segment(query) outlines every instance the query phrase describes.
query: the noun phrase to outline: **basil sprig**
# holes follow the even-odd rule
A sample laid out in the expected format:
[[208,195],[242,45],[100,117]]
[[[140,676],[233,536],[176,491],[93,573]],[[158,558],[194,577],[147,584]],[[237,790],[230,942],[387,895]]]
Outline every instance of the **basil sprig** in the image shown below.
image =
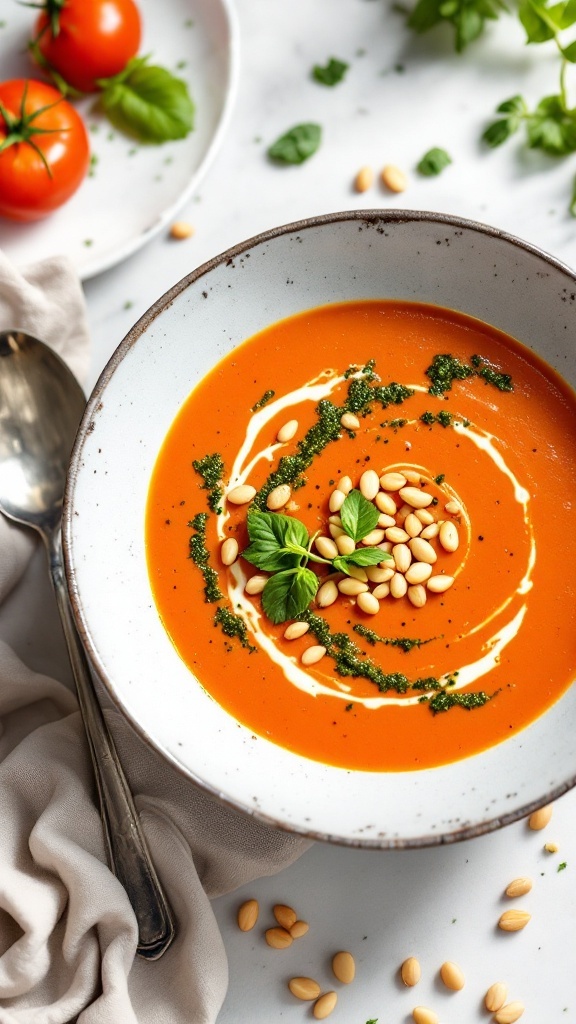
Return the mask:
[[163,67],[148,64],[148,57],[137,57],[128,62],[122,72],[112,78],[100,80],[97,84],[103,89],[100,101],[105,113],[113,125],[123,132],[145,143],[157,144],[186,137],[194,128],[195,107],[184,81],[176,77]]
[[[242,553],[243,557],[257,568],[273,574],[267,582],[262,593],[262,603],[265,614],[275,624],[295,618],[306,609],[315,596],[321,581],[317,575],[307,566],[309,561],[327,565],[336,571],[351,575],[350,567],[375,565],[390,558],[381,548],[367,546],[357,549],[348,555],[339,555],[330,560],[311,551],[317,533],[310,537],[304,525],[297,518],[274,512],[264,512],[254,509],[248,513],[247,524],[250,544]],[[358,543],[374,529],[380,513],[358,490],[352,490],[346,497],[340,511],[343,530]]]

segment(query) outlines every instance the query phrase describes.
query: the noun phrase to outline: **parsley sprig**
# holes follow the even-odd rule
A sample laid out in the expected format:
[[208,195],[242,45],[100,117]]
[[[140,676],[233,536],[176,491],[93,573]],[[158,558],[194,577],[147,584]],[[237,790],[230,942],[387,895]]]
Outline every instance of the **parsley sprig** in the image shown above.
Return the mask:
[[[243,557],[258,569],[272,573],[262,592],[262,606],[267,617],[276,624],[295,618],[307,608],[315,596],[321,581],[315,572],[307,566],[310,561],[330,566],[332,570],[352,576],[351,567],[376,565],[390,558],[382,549],[368,546],[356,549],[348,555],[340,555],[328,560],[311,550],[317,534],[310,536],[305,526],[297,518],[278,513],[252,509],[247,516],[247,525],[250,544],[242,553]],[[379,516],[378,509],[357,490],[353,490],[346,496],[340,511],[343,530],[358,543],[375,528]]]

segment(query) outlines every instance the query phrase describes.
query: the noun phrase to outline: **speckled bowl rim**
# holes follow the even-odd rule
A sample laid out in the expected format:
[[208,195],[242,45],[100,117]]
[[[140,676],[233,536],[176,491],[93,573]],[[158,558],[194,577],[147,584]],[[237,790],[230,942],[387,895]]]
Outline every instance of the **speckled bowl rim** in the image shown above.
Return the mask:
[[91,430],[94,415],[101,406],[108,383],[127,354],[153,322],[184,290],[216,268],[233,260],[254,247],[283,235],[304,232],[308,229],[352,220],[371,227],[414,222],[424,222],[473,232],[498,239],[533,256],[572,279],[576,291],[576,272],[566,264],[539,247],[512,234],[491,226],[455,215],[415,210],[363,209],[323,214],[278,226],[246,239],[209,260],[181,279],[153,303],[134,325],[116,349],[100,375],[87,403],[72,452],[64,498],[62,536],[65,571],[73,614],[79,634],[98,678],[113,704],[148,747],[169,762],[180,774],[225,806],[274,828],[315,841],[321,841],[352,848],[379,849],[413,849],[454,843],[487,834],[528,816],[536,809],[557,799],[576,786],[576,774],[544,793],[542,797],[521,805],[511,812],[456,830],[407,838],[357,838],[339,836],[306,827],[291,826],[225,795],[184,766],[157,742],[123,705],[93,643],[76,585],[72,551],[72,498],[75,482],[81,467],[84,441]]

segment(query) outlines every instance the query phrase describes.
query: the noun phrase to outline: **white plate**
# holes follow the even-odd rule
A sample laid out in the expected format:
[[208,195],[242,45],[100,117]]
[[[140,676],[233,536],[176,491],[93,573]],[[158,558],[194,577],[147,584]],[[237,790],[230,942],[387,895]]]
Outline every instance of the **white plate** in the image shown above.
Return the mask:
[[[232,0],[137,0],[143,21],[143,39],[139,50],[186,81],[196,106],[195,129],[186,139],[157,146],[140,145],[114,129],[104,117],[94,112],[95,98],[85,98],[76,105],[88,123],[94,163],[93,170],[70,201],[48,218],[31,224],[16,224],[0,218],[0,246],[17,266],[59,253],[69,256],[82,280],[109,268],[133,253],[168,224],[196,189],[220,143],[231,111],[238,78],[239,32]],[[14,2],[0,32],[0,46],[2,53],[2,80],[19,77],[40,77],[25,52],[36,12]]]

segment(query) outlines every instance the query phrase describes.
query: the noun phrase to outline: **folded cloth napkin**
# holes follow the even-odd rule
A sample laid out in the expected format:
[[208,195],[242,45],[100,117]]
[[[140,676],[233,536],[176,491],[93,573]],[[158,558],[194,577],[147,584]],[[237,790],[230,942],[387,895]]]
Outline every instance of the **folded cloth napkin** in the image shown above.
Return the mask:
[[[298,857],[309,844],[232,811],[206,795],[140,741],[114,708],[104,710],[138,808],[155,865],[177,918],[178,937],[163,958],[153,963],[135,958],[137,934],[135,918],[123,888],[108,869],[89,756],[75,695],[67,684],[28,668],[11,647],[9,608],[16,600],[30,612],[30,631],[37,611],[57,621],[47,573],[33,573],[40,551],[26,572],[36,545],[33,534],[0,517],[0,682],[0,1024],[210,1024],[216,1020],[227,986],[226,954],[209,900],[255,878],[277,872]],[[59,257],[17,271],[0,251],[0,329],[22,328],[50,343],[81,378],[88,364],[89,344],[82,290],[71,265]]]

